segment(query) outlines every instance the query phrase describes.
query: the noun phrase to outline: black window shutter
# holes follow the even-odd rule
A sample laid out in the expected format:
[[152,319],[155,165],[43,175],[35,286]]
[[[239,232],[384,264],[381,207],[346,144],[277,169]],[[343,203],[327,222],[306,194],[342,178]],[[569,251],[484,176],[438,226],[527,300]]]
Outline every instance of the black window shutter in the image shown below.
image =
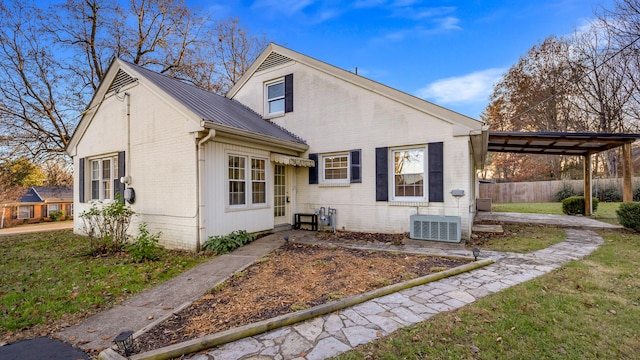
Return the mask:
[[443,167],[443,142],[428,143],[428,162],[429,170],[428,168],[429,200],[431,202],[444,202],[444,190]]
[[350,173],[351,177],[350,182],[353,183],[362,183],[361,172],[361,149],[350,150]]
[[314,160],[315,164],[315,166],[313,167],[309,167],[309,184],[318,184],[318,170],[319,166],[318,159],[318,154],[316,153],[312,153],[310,154],[309,155],[309,159]]
[[114,180],[114,188],[116,192],[116,199],[118,199],[122,202],[124,202],[124,196],[125,184],[120,182],[120,178],[125,176],[125,153],[126,152],[122,151],[118,153],[118,163],[117,176]]
[[285,113],[292,112],[293,112],[293,74],[289,74],[284,77],[285,92]]
[[79,161],[79,180],[78,178],[79,184],[78,183],[79,192],[79,202],[84,204],[85,200],[85,158],[80,158]]
[[388,186],[388,147],[383,147],[381,148],[376,148],[376,201],[388,201],[388,195],[389,191]]

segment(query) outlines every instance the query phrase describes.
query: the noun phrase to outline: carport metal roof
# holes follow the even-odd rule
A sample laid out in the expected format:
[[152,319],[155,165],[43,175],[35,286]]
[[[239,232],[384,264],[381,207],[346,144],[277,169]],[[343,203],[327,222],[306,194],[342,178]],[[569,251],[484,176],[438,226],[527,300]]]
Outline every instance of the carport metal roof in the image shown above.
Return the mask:
[[555,132],[511,132],[489,131],[487,151],[555,155],[568,155],[585,156],[616,148],[625,144],[630,144],[640,138],[640,134],[583,133]]
[[640,134],[581,133],[557,132],[504,132],[490,131],[488,137],[487,151],[551,155],[570,155],[581,156],[585,157],[584,171],[585,215],[589,216],[592,212],[591,196],[592,192],[591,185],[591,155],[604,151],[622,146],[623,150],[623,202],[632,202],[632,177],[631,144],[640,138]]

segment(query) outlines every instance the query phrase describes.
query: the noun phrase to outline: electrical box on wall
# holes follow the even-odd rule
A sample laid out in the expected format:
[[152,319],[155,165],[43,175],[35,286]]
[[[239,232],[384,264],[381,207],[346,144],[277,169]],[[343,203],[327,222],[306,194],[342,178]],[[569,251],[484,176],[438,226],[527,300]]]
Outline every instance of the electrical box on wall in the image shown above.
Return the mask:
[[464,190],[462,189],[455,189],[451,190],[451,195],[455,197],[460,197],[464,196]]

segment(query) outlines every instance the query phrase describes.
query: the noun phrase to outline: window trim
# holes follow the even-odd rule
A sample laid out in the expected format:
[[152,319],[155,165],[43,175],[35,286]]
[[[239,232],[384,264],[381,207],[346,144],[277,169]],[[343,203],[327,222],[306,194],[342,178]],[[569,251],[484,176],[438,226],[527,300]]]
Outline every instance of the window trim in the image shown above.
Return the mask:
[[[110,154],[86,158],[89,163],[88,170],[89,174],[88,178],[89,201],[105,201],[107,202],[115,200],[116,188],[114,183],[117,178],[118,164],[118,153]],[[109,169],[110,179],[104,179],[104,163],[107,159],[109,162]],[[105,192],[106,188],[104,184],[108,182],[109,197],[107,199]],[[97,199],[94,195],[94,182],[97,182]],[[98,177],[94,178],[94,170],[96,170]],[[94,169],[94,164],[98,163],[98,168]]]
[[[23,220],[25,220],[33,218],[34,212],[34,206],[32,205],[19,205],[18,207],[17,205],[16,218],[16,219]],[[27,210],[28,216],[26,217],[21,217],[21,210],[22,208],[26,208]]]
[[[226,203],[227,209],[234,210],[252,209],[265,208],[269,207],[269,174],[270,172],[268,168],[269,161],[266,157],[246,155],[233,152],[226,153],[226,185],[225,189],[226,193]],[[238,157],[244,159],[244,177],[242,181],[244,184],[244,203],[240,204],[231,204],[230,193],[231,188],[230,185],[231,180],[229,177],[229,161],[230,157]],[[264,165],[264,180],[253,180],[253,160],[262,161]],[[253,183],[264,183],[264,202],[254,202]]]
[[[408,146],[410,147],[389,148],[389,184],[391,199],[391,201],[402,202],[423,202],[428,201],[428,152],[426,146]],[[395,153],[405,151],[422,151],[422,177],[423,175],[422,183],[422,196],[402,196],[396,195],[396,184]],[[412,174],[419,174],[417,173],[409,173]]]
[[[266,117],[274,117],[284,115],[286,110],[286,98],[285,100],[286,92],[285,77],[281,77],[264,83],[264,112]],[[282,96],[274,97],[273,99],[269,98],[269,86],[279,85],[277,84],[282,84],[283,88],[283,92]],[[275,102],[276,101],[282,101],[282,111],[270,112],[270,106],[271,102]]]
[[[342,152],[322,154],[319,155],[320,174],[320,184],[351,184],[351,159],[350,152],[346,152]],[[346,157],[346,164],[344,167],[346,170],[346,175],[344,178],[334,179],[326,179],[326,172],[327,169],[326,164],[326,160],[330,158],[335,158],[338,157]],[[342,167],[339,168],[342,169]]]
[[[268,191],[267,190],[267,160],[263,158],[254,157],[250,157],[251,166],[250,173],[251,171],[251,176],[249,180],[251,185],[251,205],[265,205],[268,203],[267,198]],[[256,194],[254,191],[254,184],[263,184],[264,188],[263,193],[264,202],[254,202]],[[263,179],[254,179],[254,171],[261,171]],[[262,162],[262,168],[254,169],[254,161]]]

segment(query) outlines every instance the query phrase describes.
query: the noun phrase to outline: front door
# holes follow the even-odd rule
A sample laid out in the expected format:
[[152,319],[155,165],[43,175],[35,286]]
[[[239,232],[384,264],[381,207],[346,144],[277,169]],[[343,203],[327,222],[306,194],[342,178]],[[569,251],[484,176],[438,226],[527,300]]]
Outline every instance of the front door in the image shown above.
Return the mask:
[[275,219],[274,224],[276,225],[287,224],[288,222],[286,210],[287,206],[286,176],[286,166],[282,165],[276,164],[274,174],[274,217]]

